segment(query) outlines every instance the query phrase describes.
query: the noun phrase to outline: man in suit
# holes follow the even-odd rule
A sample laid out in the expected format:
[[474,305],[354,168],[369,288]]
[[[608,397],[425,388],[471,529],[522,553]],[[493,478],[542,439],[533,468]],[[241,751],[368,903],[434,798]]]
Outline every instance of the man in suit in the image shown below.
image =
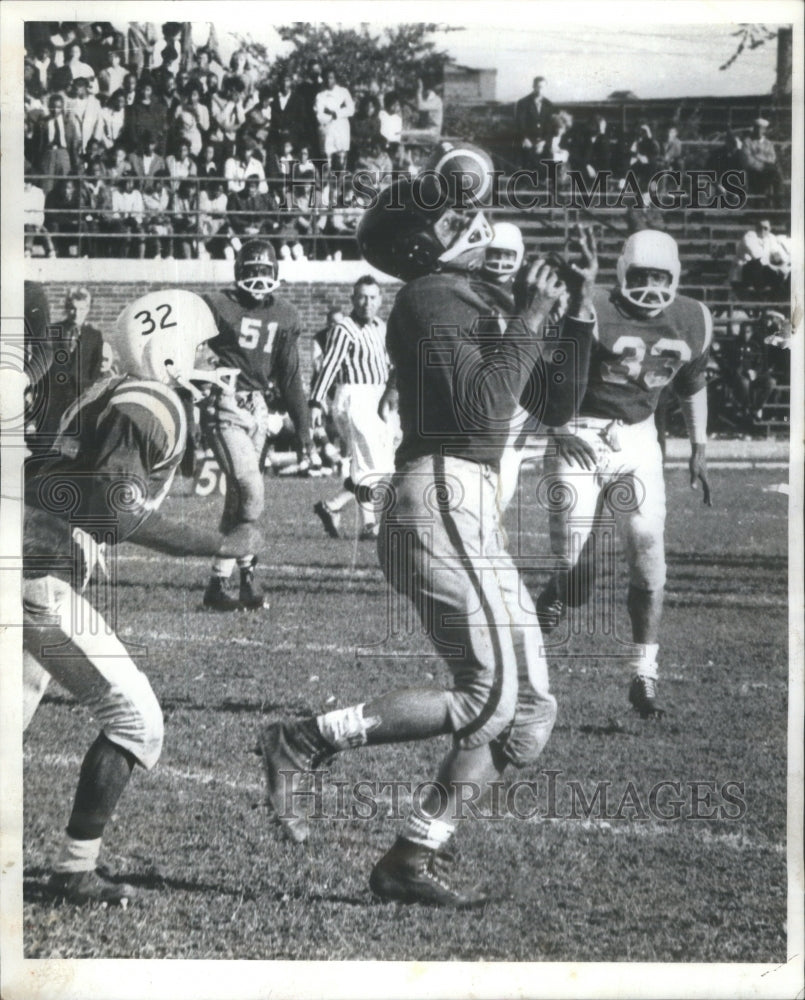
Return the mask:
[[166,161],[157,151],[157,144],[156,139],[150,131],[146,130],[142,133],[140,150],[130,155],[129,160],[136,176],[142,179],[150,180],[158,173],[166,170]]
[[544,96],[544,76],[535,76],[532,86],[532,93],[518,100],[515,109],[515,126],[517,142],[521,152],[521,162],[524,169],[539,170],[539,161],[544,150],[546,141],[550,133],[551,121],[554,111],[554,104]]
[[55,178],[78,174],[81,169],[82,141],[80,129],[73,116],[65,112],[64,99],[60,93],[55,93],[50,96],[48,104],[49,114],[38,121],[35,127],[34,142],[34,153],[37,170],[44,176],[40,186],[46,195],[52,190]]
[[306,128],[307,112],[303,97],[292,85],[290,77],[284,74],[277,79],[277,91],[271,102],[271,120],[269,132],[269,147],[277,156],[281,156],[285,142],[290,142],[297,156],[302,145],[308,145],[316,139],[315,131]]

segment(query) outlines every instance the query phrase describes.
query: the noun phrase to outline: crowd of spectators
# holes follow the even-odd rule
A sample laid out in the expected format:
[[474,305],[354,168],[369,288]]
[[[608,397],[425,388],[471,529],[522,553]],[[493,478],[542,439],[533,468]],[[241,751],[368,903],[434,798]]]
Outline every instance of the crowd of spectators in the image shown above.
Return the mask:
[[[644,195],[652,177],[666,170],[685,172],[686,160],[677,125],[673,122],[659,129],[646,120],[637,122],[631,134],[611,126],[604,115],[597,113],[589,121],[577,120],[567,111],[559,108],[545,95],[545,77],[538,76],[533,79],[532,91],[516,102],[514,119],[515,149],[512,164],[526,170],[537,172],[543,184],[549,180],[561,184],[569,170],[577,171],[590,180],[607,170],[622,188],[630,170]],[[731,169],[745,172],[747,195],[758,196],[769,207],[784,207],[784,180],[774,143],[767,136],[770,121],[757,117],[748,136],[728,129],[723,141],[713,148],[704,164],[695,165],[715,172],[718,179]]]
[[[358,92],[333,69],[312,61],[303,80],[283,74],[272,81],[258,71],[245,51],[236,51],[225,65],[214,43],[194,50],[181,23],[130,24],[125,36],[108,24],[26,23],[25,94],[26,252],[38,245],[47,256],[232,257],[242,237],[266,232],[278,237],[281,256],[305,256],[315,233],[320,254],[341,252],[325,238],[354,231],[359,210],[349,172],[360,169],[379,176],[386,171],[413,171],[415,163],[403,144],[403,101],[395,91],[384,92],[376,80]],[[435,81],[422,81],[408,104],[417,140],[433,142],[441,131],[442,105]]]

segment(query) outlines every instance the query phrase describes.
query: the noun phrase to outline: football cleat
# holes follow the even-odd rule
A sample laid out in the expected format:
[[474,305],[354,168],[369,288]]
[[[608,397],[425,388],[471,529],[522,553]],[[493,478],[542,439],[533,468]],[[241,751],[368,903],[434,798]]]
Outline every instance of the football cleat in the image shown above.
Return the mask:
[[551,596],[550,588],[546,588],[538,597],[536,603],[537,618],[543,633],[548,634],[555,630],[565,617],[567,606],[560,598]]
[[325,502],[319,501],[314,506],[314,512],[320,519],[328,536],[332,538],[340,538],[339,528],[341,516],[339,512],[335,512],[330,509]]
[[373,868],[369,881],[370,889],[381,900],[460,909],[480,906],[488,901],[489,896],[476,890],[461,890],[454,885],[452,877],[456,862],[455,857],[448,852],[435,850],[412,842],[399,836],[395,843]]
[[654,678],[643,675],[635,675],[630,684],[628,696],[630,703],[642,718],[660,718],[665,714],[665,710],[658,705],[657,701],[656,682]]
[[213,575],[210,580],[203,597],[203,606],[210,610],[227,612],[239,610],[241,606],[240,601],[230,592],[230,578]]
[[258,740],[266,781],[266,802],[273,810],[282,829],[289,839],[298,844],[304,843],[308,839],[310,831],[307,817],[300,807],[307,799],[306,791],[311,772],[329,760],[334,752],[319,732],[314,719],[298,723],[275,722],[262,728]]
[[250,567],[240,568],[239,603],[244,610],[260,610],[268,607],[268,601],[260,589],[254,585],[254,570],[257,560],[255,556]]
[[104,903],[108,905],[118,905],[124,908],[138,894],[132,886],[125,883],[115,883],[102,876],[96,869],[78,872],[56,873],[52,874],[48,884],[54,896],[76,905],[83,905],[89,903]]

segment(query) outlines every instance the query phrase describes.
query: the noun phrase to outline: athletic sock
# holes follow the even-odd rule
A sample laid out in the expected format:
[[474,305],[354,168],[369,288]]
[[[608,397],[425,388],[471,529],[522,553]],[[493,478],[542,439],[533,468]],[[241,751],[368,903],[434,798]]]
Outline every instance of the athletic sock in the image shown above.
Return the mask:
[[68,873],[90,871],[95,869],[102,841],[101,838],[90,840],[77,840],[66,834],[59,857],[52,870],[57,873]]
[[658,670],[657,659],[659,644],[639,644],[635,646],[635,651],[629,659],[629,666],[632,674],[652,678],[657,681],[658,675]]
[[455,831],[455,826],[440,819],[431,818],[431,819],[411,813],[407,819],[401,834],[404,839],[432,850],[440,850],[447,844]]
[[212,575],[220,577],[229,578],[233,572],[236,562],[235,558],[223,558],[217,557],[213,559],[212,568]]
[[365,718],[363,714],[364,703],[342,709],[335,710],[318,716],[316,720],[317,726],[323,738],[336,750],[342,750],[361,746],[367,744],[368,732],[379,724],[380,720],[374,717]]

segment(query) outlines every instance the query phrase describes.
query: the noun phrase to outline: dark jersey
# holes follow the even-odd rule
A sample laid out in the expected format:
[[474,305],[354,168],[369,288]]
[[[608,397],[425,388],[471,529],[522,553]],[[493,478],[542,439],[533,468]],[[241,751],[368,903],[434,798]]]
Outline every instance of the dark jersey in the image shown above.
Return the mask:
[[[509,433],[510,423],[533,370],[542,363],[539,341],[517,318],[500,327],[498,312],[474,289],[466,275],[448,272],[425,276],[408,283],[399,292],[387,324],[387,348],[396,376],[403,439],[395,456],[398,468],[415,457],[430,454],[450,454],[497,466]],[[565,378],[564,389],[572,404],[573,389]]]
[[587,387],[580,409],[580,415],[620,420],[627,424],[642,422],[654,413],[662,389],[671,382],[679,396],[687,398],[703,388],[712,334],[712,318],[706,305],[684,296],[677,296],[670,306],[657,316],[640,318],[633,315],[616,290],[596,289],[594,299],[597,322],[597,340],[593,343]]
[[247,300],[237,289],[227,289],[202,296],[214,314],[218,335],[207,343],[223,366],[240,369],[237,384],[237,390],[267,392],[273,382],[279,390],[299,435],[306,436],[309,419],[305,394],[302,386],[298,352],[300,326],[297,312],[291,304],[272,296],[259,303]]
[[112,544],[127,539],[157,509],[167,495],[186,446],[186,423],[184,407],[174,391],[161,383],[114,375],[94,383],[66,412],[52,453],[45,457],[28,459],[25,480],[26,521],[24,535],[27,573],[37,575],[64,570],[65,555],[69,561],[70,530],[60,531],[57,525],[78,526]]

